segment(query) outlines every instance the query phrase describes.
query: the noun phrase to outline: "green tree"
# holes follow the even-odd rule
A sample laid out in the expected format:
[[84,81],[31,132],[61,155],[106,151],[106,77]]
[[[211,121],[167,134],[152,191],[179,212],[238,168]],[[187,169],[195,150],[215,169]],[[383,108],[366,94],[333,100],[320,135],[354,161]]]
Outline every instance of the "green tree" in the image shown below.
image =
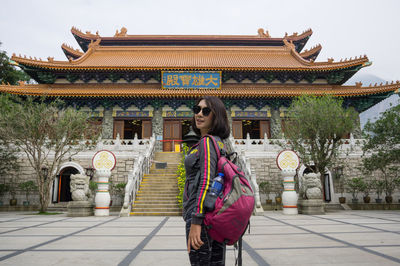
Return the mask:
[[11,144],[6,142],[4,139],[0,139],[0,177],[4,177],[9,173],[12,171],[17,171],[19,168],[18,159],[16,154],[17,150],[15,146]]
[[366,137],[366,142],[363,147],[364,155],[371,155],[365,157],[363,160],[365,168],[371,171],[378,170],[382,170],[383,168],[393,164],[400,163],[400,105],[397,105],[386,110],[379,119],[374,122],[368,121],[364,128],[364,133]]
[[[98,137],[97,131],[92,128],[96,126],[88,122],[88,114],[71,108],[63,108],[61,102],[57,100],[45,102],[45,98],[37,99],[29,97],[25,99],[8,95],[0,95],[0,137],[13,144],[26,154],[27,158],[35,173],[39,193],[40,203],[40,211],[45,212],[48,206],[50,199],[50,189],[61,164],[65,159],[74,155],[91,145],[93,145]],[[84,133],[86,137],[86,141],[81,141],[84,137]]]
[[[29,81],[30,77],[23,71],[19,70],[14,66],[10,63],[10,60],[5,51],[0,50],[0,84],[5,83],[3,84],[17,85],[19,80],[20,81]],[[2,43],[0,41],[0,47]]]
[[313,96],[301,96],[294,100],[288,110],[288,121],[286,122],[285,137],[288,141],[290,149],[297,151],[303,163],[309,167],[313,164],[317,172],[321,173],[321,177],[325,173],[325,169],[337,163],[339,148],[343,144],[342,137],[351,132],[355,129],[358,116],[357,112],[351,108],[342,108],[343,100],[330,96],[317,97]]
[[394,189],[395,183],[399,170],[398,164],[400,163],[400,105],[397,105],[386,110],[379,119],[374,122],[368,121],[364,128],[364,133],[366,137],[366,142],[363,148],[364,153],[363,164],[364,168],[369,172],[378,171],[381,173],[383,181],[385,184],[384,189],[387,196],[391,195]]

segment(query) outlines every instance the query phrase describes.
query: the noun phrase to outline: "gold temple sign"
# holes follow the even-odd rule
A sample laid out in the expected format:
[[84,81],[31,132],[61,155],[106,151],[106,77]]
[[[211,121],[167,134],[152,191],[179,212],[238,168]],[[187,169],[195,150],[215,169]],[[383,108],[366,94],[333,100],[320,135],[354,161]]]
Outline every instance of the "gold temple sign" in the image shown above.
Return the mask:
[[278,155],[276,160],[278,168],[281,170],[295,170],[299,167],[300,163],[300,161],[298,155],[293,151],[289,150],[285,150],[281,152]]
[[221,89],[221,71],[162,71],[162,88],[165,89]]
[[110,171],[114,169],[116,164],[116,159],[115,155],[111,152],[106,150],[100,150],[102,151],[98,151],[94,156],[92,160],[93,168],[97,170],[110,170]]

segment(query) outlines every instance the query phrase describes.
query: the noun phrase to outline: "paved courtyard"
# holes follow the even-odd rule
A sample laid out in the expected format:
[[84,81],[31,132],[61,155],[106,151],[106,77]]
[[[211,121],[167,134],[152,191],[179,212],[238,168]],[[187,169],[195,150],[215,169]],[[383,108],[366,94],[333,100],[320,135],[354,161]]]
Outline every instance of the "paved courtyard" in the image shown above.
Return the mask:
[[[63,214],[52,216],[40,216],[29,213],[0,213],[0,265],[162,265],[188,265],[184,232],[184,224],[180,217],[131,217],[121,218],[116,216],[71,218]],[[251,221],[251,233],[244,236],[243,265],[400,265],[400,211],[341,211],[324,215],[306,216],[302,215],[286,216],[279,212],[265,212],[264,216],[253,217]],[[234,265],[235,254],[232,247],[228,247],[226,265]]]

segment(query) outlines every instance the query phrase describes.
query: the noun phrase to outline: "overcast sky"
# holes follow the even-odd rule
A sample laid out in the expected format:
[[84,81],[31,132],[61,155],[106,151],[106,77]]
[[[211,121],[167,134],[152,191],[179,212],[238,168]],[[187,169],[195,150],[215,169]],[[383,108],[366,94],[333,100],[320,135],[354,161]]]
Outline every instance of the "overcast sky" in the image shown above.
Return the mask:
[[305,47],[309,49],[319,43],[323,47],[317,61],[325,61],[331,57],[337,60],[366,54],[373,63],[372,66],[362,69],[359,73],[372,74],[389,81],[400,79],[399,65],[400,61],[400,20],[399,16],[400,1],[396,0],[305,0],[265,1],[209,0],[196,1],[184,0],[171,0],[167,1],[143,0],[139,1],[133,0],[88,0],[84,1],[72,0],[38,0],[32,1],[2,0],[0,4],[0,32],[1,50],[5,50],[10,57],[13,53],[46,59],[49,55],[58,60],[66,60],[60,47],[63,42],[76,48],[80,48],[69,30],[74,26],[84,31],[98,32],[102,36],[113,36],[116,30],[123,26],[128,29],[128,34],[221,34],[256,35],[259,27],[267,29],[272,37],[283,37],[285,33],[301,32],[311,27],[314,33]]

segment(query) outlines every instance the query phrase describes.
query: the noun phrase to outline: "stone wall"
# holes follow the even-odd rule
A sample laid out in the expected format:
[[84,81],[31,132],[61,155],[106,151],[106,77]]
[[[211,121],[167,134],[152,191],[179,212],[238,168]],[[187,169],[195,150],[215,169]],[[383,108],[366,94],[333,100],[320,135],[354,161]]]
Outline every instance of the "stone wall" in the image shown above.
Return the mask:
[[[272,199],[280,188],[282,183],[282,181],[279,175],[280,171],[276,164],[276,156],[278,155],[278,151],[271,151],[277,148],[271,145],[267,146],[267,151],[260,151],[260,145],[251,145],[245,153],[246,159],[249,160],[252,174],[255,174],[258,183],[265,181],[269,181],[272,185],[270,197]],[[350,154],[342,157],[343,173],[343,178],[346,180],[357,177],[361,177],[370,180],[374,178],[379,178],[381,174],[378,171],[369,176],[365,176],[361,171],[362,163],[362,151],[358,150]],[[328,173],[330,174],[331,186],[332,186],[331,193],[332,199],[331,203],[337,203],[339,202],[338,198],[341,196],[340,179],[337,178],[333,169],[328,169]],[[393,194],[394,202],[398,202],[400,198],[400,188],[397,188]],[[347,190],[344,194],[348,201],[351,201],[352,197],[351,192]],[[376,198],[376,194],[373,190],[370,192],[371,202]],[[358,196],[359,202],[362,202],[363,194],[359,191]],[[260,193],[261,201],[264,202],[266,197]],[[384,192],[381,198],[385,199],[385,194]],[[245,145],[241,145],[239,149],[245,147]],[[298,182],[297,177],[294,181]]]
[[[128,172],[133,169],[134,164],[137,154],[124,152],[121,153],[115,152],[117,159],[117,164],[112,172],[111,179],[114,185],[120,183],[126,183],[128,178]],[[31,180],[33,180],[36,184],[36,175],[34,169],[30,165],[24,153],[20,153],[18,157],[20,168],[18,172],[13,172],[6,176],[0,178],[0,182],[10,183],[11,178],[14,178],[16,184]],[[68,167],[73,167],[79,171],[85,173],[85,168],[91,167],[94,152],[82,152],[82,153],[71,157],[71,161],[69,159],[61,164],[60,171]],[[17,194],[16,196],[18,205],[22,205],[26,198],[25,193],[17,188]],[[39,205],[39,197],[37,192],[33,192],[29,197],[30,205]],[[9,205],[10,193],[6,193],[0,197],[4,205]],[[119,198],[116,202],[120,202]],[[59,172],[55,174],[61,173]]]

